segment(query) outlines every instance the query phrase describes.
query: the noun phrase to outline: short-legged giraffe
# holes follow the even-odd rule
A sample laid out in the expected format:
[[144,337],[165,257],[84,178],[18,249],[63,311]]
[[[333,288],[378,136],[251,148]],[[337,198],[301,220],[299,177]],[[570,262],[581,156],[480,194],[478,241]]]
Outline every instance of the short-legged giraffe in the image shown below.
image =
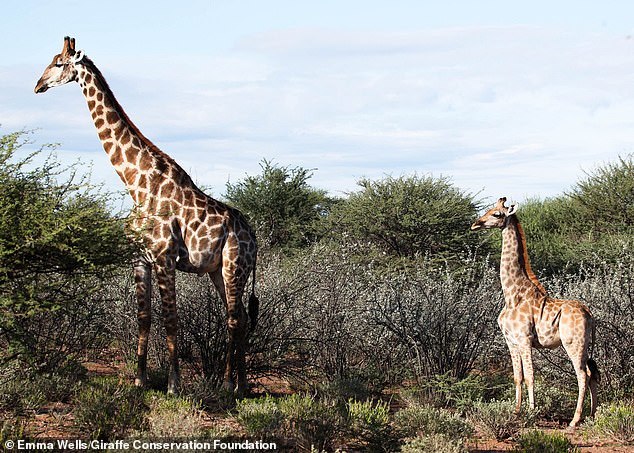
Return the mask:
[[505,206],[506,198],[500,198],[494,207],[488,211],[471,226],[471,230],[498,228],[502,229],[502,249],[500,269],[500,275],[505,301],[505,305],[498,318],[498,323],[503,333],[511,355],[516,389],[516,411],[520,411],[522,396],[522,384],[524,379],[527,385],[530,407],[534,409],[532,347],[554,349],[562,344],[574,366],[579,388],[577,406],[570,426],[575,427],[581,417],[586,388],[589,383],[591,398],[591,414],[594,415],[597,404],[597,385],[600,375],[596,364],[587,353],[592,339],[593,319],[589,310],[585,305],[575,300],[561,300],[551,298],[531,270],[524,233],[516,214],[518,208],[516,204],[509,207]]
[[[65,36],[62,52],[54,57],[35,86],[35,92],[40,93],[72,81],[78,82],[85,97],[101,142],[113,166],[130,193],[134,203],[131,226],[136,235],[141,237],[145,249],[134,266],[139,322],[137,385],[144,386],[147,381],[147,347],[151,322],[151,271],[155,270],[161,298],[170,364],[167,390],[171,393],[178,391],[180,380],[177,340],[178,320],[175,299],[175,270],[209,275],[227,307],[228,346],[224,382],[225,388],[234,390],[234,374],[237,374],[237,395],[243,394],[247,386],[245,360],[247,336],[247,318],[251,317],[251,329],[255,326],[259,301],[254,293],[257,246],[253,232],[240,212],[204,194],[193,182],[189,175],[170,157],[159,149],[138,130],[117,101],[102,74],[84,52],[75,50],[75,40]],[[253,277],[248,316],[242,301],[244,290],[251,273]]]

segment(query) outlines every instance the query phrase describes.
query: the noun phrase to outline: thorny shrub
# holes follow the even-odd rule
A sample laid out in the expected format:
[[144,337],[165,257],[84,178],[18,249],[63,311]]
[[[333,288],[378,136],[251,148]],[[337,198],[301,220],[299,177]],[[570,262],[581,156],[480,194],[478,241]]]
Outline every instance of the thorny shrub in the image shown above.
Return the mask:
[[616,441],[628,444],[634,444],[634,401],[626,402],[614,402],[606,405],[602,405],[598,407],[594,420],[589,422],[587,428],[588,430],[610,438]]
[[419,436],[406,440],[401,447],[401,453],[408,453],[433,452],[436,453],[468,453],[468,450],[462,439],[457,439],[441,434],[430,434]]
[[443,270],[433,274],[423,269],[411,275],[392,276],[381,281],[375,281],[372,289],[375,303],[371,312],[373,326],[385,328],[391,335],[393,343],[407,352],[407,362],[419,380],[426,376],[447,374],[457,378],[464,378],[478,365],[483,367],[487,351],[493,351],[492,345],[497,335],[495,320],[501,304],[501,292],[497,278],[487,266],[478,267],[474,261],[474,267],[460,273]]
[[369,400],[363,401],[358,401],[350,399],[347,404],[347,416],[349,427],[354,436],[365,442],[369,450],[378,451],[383,451],[391,441],[391,430],[389,412],[389,403],[380,400],[376,401]]
[[129,385],[122,385],[114,378],[101,378],[94,380],[80,390],[75,400],[76,404],[74,408],[74,422],[84,435],[93,439],[108,440],[121,438],[130,432],[141,429],[145,427],[145,414],[146,408],[142,389]]
[[575,447],[569,439],[564,434],[559,432],[549,433],[539,430],[534,429],[521,434],[517,440],[517,444],[513,451],[520,453],[576,453],[580,451],[578,447]]
[[404,408],[395,413],[394,418],[395,429],[404,437],[411,437],[425,435],[439,434],[454,439],[463,439],[468,438],[473,435],[474,431],[472,426],[457,414],[451,412],[445,409],[440,409],[429,406],[415,404]]
[[516,437],[520,433],[521,429],[533,426],[537,416],[537,411],[523,407],[519,414],[515,414],[515,402],[508,400],[506,401],[493,401],[485,403],[475,403],[472,411],[469,417],[472,423],[486,433],[497,440],[503,440]]
[[281,432],[284,419],[284,415],[280,409],[277,399],[271,396],[267,395],[266,396],[254,399],[243,399],[236,402],[235,412],[237,421],[241,424],[248,434],[255,437],[267,438],[263,436],[276,436]]
[[[463,272],[429,266],[421,259],[419,269],[408,269],[400,273],[379,271],[370,263],[359,262],[343,247],[318,244],[291,258],[272,255],[261,261],[256,288],[261,304],[258,326],[249,336],[248,370],[251,381],[259,377],[284,378],[293,382],[354,383],[355,390],[366,392],[343,397],[366,397],[386,386],[414,377],[421,386],[432,376],[444,376],[459,383],[473,371],[493,368],[511,376],[509,354],[495,321],[503,303],[497,272],[484,261],[473,259]],[[620,262],[587,268],[577,277],[558,277],[543,281],[552,296],[580,299],[589,305],[597,322],[592,354],[602,373],[601,389],[604,401],[608,395],[627,397],[634,385],[634,336],[634,266],[631,254],[625,254]],[[192,370],[216,386],[221,381],[226,347],[225,309],[208,278],[180,274],[177,281],[181,354]],[[109,291],[110,299],[116,298],[115,315],[109,326],[131,359],[135,357],[137,321],[131,278],[123,278]],[[534,352],[536,375],[550,382],[575,384],[572,367],[563,350],[543,351]],[[155,314],[150,345],[150,366],[166,367],[164,335],[160,320],[159,303],[155,301]],[[439,394],[435,389],[432,396],[446,398],[446,406],[462,406],[473,389],[463,385],[464,394]]]
[[269,396],[251,400],[246,399],[237,402],[235,410],[237,419],[250,435],[263,436],[291,440],[297,450],[310,451],[312,447],[316,448],[320,451],[331,446],[336,437],[341,433],[343,421],[335,406],[306,395],[293,394],[282,398],[276,398]]
[[197,404],[190,399],[173,396],[154,391],[145,394],[145,399],[148,409],[146,416],[147,430],[137,433],[137,437],[142,436],[149,438],[199,438],[204,437],[205,433],[201,430],[202,413]]

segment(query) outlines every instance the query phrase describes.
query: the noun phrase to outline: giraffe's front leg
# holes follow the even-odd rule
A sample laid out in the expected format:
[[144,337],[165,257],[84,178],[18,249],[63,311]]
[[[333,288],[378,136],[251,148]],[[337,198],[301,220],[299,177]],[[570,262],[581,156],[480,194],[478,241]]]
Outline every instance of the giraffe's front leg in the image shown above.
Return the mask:
[[135,385],[143,387],[147,384],[147,350],[151,324],[151,292],[152,288],[151,269],[151,265],[142,259],[138,259],[134,266],[134,274],[136,289],[136,295],[138,306],[138,319],[139,331],[137,353],[137,375],[135,379]]
[[178,319],[176,307],[175,274],[175,261],[169,257],[165,259],[160,260],[155,264],[162,305],[163,320],[166,332],[166,336],[170,367],[168,378],[168,393],[178,393],[180,386],[180,378],[177,337],[178,331]]
[[513,369],[513,373],[515,388],[515,412],[518,413],[521,411],[522,397],[523,373],[522,365],[522,361],[520,351],[518,347],[509,343],[508,344],[509,348],[512,362]]
[[535,409],[534,390],[534,372],[532,360],[532,355],[531,342],[529,341],[521,346],[520,352],[521,356],[522,365],[523,369],[524,379],[526,383],[528,391],[529,405],[531,410]]

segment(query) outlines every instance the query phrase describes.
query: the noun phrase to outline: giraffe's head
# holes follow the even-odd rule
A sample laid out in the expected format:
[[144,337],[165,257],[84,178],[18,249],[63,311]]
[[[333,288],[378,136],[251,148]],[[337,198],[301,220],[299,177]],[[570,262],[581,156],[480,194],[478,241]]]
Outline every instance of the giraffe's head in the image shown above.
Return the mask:
[[518,208],[518,204],[512,204],[508,209],[505,205],[506,197],[501,197],[494,206],[486,212],[486,213],[473,223],[471,230],[499,228],[504,228],[507,224],[507,220],[517,212]]
[[80,63],[84,57],[83,51],[75,51],[75,38],[65,37],[63,47],[61,53],[56,55],[50,64],[45,69],[43,74],[36,84],[35,92],[40,93],[44,92],[50,88],[62,85],[72,81],[76,81],[78,72],[76,65]]

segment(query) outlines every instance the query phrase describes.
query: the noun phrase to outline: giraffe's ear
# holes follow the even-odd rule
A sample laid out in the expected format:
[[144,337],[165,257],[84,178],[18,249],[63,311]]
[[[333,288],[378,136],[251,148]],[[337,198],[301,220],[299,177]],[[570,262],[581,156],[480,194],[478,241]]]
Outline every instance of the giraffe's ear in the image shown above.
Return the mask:
[[496,208],[501,209],[506,207],[504,205],[507,200],[506,197],[503,197],[499,198],[495,206]]
[[516,214],[517,210],[519,209],[519,205],[517,203],[513,203],[509,208],[506,215],[508,216]]
[[83,50],[78,50],[80,51],[76,51],[72,57],[72,62],[75,64],[79,62],[83,59],[85,55]]

